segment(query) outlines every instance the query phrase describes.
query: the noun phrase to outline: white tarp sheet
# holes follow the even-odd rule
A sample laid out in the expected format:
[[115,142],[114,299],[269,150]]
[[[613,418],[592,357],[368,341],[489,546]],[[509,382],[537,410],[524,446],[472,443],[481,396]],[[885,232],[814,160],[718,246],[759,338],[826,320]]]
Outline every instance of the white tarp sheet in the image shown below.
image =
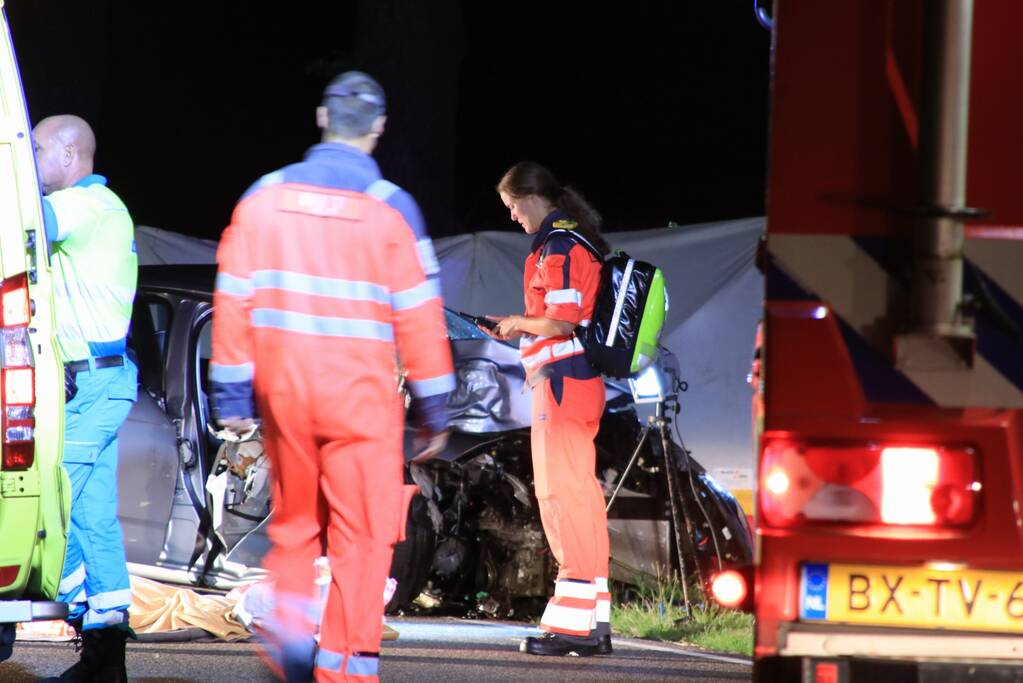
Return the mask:
[[[681,396],[680,431],[688,449],[721,483],[738,494],[748,512],[752,510],[749,495],[753,487],[753,451],[751,427],[751,394],[746,378],[750,368],[756,324],[762,311],[763,279],[754,266],[756,244],[765,222],[761,217],[737,220],[605,235],[613,247],[662,267],[669,287],[670,307],[662,343],[676,354],[689,390]],[[522,311],[522,268],[532,237],[515,232],[480,232],[435,240],[446,306],[473,314],[508,314]],[[136,231],[140,264],[215,263],[216,243],[140,225]]]

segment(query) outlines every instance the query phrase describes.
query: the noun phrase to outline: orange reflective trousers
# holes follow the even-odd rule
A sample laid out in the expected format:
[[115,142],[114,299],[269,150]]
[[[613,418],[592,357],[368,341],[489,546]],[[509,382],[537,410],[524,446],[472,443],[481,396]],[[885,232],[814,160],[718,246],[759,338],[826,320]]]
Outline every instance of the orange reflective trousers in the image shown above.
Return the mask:
[[[594,444],[605,402],[605,387],[601,377],[582,380],[567,377],[545,380],[533,388],[531,441],[535,486],[543,527],[553,554],[559,565],[555,594],[548,604],[541,621],[541,629],[551,632],[584,637],[593,635],[599,622],[605,627],[609,621],[610,599],[607,586],[609,545],[603,490],[595,475],[595,448]],[[563,382],[560,401],[552,389],[552,382]]]

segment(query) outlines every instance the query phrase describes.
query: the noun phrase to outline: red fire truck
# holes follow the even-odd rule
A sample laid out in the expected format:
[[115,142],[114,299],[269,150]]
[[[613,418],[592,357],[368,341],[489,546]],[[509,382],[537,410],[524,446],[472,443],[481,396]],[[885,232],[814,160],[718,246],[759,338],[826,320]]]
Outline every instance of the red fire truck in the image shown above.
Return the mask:
[[851,682],[1023,680],[1023,170],[1023,3],[1013,0],[775,0],[765,258],[766,292],[760,394],[764,418],[759,443],[754,608],[756,619],[755,676],[757,681]]

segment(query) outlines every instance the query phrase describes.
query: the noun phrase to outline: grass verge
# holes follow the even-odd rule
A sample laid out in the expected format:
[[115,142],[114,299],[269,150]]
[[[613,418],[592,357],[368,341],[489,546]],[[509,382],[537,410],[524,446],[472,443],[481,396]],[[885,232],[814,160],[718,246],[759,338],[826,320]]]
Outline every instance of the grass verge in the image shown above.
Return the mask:
[[753,645],[753,615],[706,603],[698,588],[689,588],[689,597],[693,607],[691,616],[686,614],[680,582],[675,579],[661,580],[636,586],[618,587],[612,610],[611,621],[614,632],[627,636],[670,642],[680,642],[719,652],[752,655]]

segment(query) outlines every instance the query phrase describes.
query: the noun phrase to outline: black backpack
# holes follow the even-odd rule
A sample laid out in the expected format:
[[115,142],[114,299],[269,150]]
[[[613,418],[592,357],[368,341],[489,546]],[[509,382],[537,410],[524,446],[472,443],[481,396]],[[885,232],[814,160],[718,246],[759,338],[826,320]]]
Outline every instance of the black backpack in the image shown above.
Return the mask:
[[556,229],[549,232],[541,246],[541,256],[548,241],[556,234],[564,234],[588,250],[602,265],[600,286],[589,325],[577,327],[575,333],[583,346],[587,360],[605,375],[616,378],[628,377],[646,368],[656,360],[659,349],[658,343],[668,308],[668,300],[662,271],[651,263],[633,259],[620,250],[605,259],[598,249],[575,230]]

